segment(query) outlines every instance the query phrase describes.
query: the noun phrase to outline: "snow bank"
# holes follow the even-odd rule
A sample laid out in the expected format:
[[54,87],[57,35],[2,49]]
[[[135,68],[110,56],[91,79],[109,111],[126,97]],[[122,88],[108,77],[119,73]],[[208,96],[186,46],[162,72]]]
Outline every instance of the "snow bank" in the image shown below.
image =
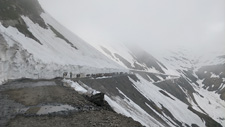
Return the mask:
[[77,82],[72,82],[74,81],[64,79],[63,82],[66,83],[68,84],[66,85],[68,85],[74,89],[76,91],[82,94],[86,94],[88,92],[84,87],[80,86]]
[[81,81],[75,82],[71,80],[63,79],[62,82],[66,83],[66,86],[68,86],[72,88],[76,91],[81,94],[92,95],[96,95],[94,94],[100,93],[100,92],[93,89],[89,87],[82,82]]

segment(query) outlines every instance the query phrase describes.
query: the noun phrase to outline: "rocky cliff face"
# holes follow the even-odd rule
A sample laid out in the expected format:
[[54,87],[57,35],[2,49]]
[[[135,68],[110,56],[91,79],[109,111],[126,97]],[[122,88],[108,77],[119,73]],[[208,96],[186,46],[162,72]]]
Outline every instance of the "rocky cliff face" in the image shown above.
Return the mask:
[[11,26],[15,27],[22,33],[26,36],[35,40],[41,44],[41,43],[28,29],[28,27],[24,21],[21,17],[21,15],[27,16],[35,23],[37,23],[44,28],[46,28],[47,27],[44,21],[40,16],[40,14],[44,12],[37,0],[22,0],[20,1],[16,0],[2,0],[0,3],[0,20],[3,26],[7,27]]
[[20,25],[24,24],[24,23],[21,18],[20,15],[24,15],[29,17],[33,22],[37,23],[41,26],[45,27],[46,29],[46,26],[43,20],[40,16],[40,14],[44,12],[37,0],[19,0],[21,1],[15,0],[1,0],[0,3],[0,20],[2,21],[3,25],[7,27],[8,26],[15,26],[20,24]]

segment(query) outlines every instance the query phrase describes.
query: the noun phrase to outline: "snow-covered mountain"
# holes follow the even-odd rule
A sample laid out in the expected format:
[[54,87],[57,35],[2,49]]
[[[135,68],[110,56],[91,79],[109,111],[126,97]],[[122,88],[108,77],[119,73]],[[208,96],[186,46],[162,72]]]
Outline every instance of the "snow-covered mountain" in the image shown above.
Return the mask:
[[[72,72],[77,73],[86,72],[93,73],[109,71],[114,71],[117,69],[124,69],[120,66],[106,57],[94,48],[74,34],[72,33],[61,25],[50,16],[42,10],[37,1],[33,0],[29,1],[27,0],[15,1],[11,0],[7,1],[3,0],[0,3],[0,41],[1,39],[0,48],[0,72],[1,70],[0,79],[1,82],[8,79],[14,79],[23,77],[36,78],[51,78],[61,76],[63,72]],[[37,9],[33,9],[32,7],[36,7]]]
[[75,74],[82,73],[89,74],[93,73],[124,72],[130,71],[130,74],[119,75],[87,80],[85,79],[78,82],[83,88],[94,89],[106,93],[105,99],[115,111],[130,117],[146,126],[152,127],[220,127],[225,126],[225,52],[220,52],[208,55],[194,56],[187,50],[173,50],[173,52],[162,52],[162,54],[154,54],[144,50],[139,47],[122,44],[96,44],[92,46],[62,26],[41,8],[37,0],[0,0],[0,84],[6,82],[10,79],[29,78],[47,78],[62,77],[63,72],[72,72]]

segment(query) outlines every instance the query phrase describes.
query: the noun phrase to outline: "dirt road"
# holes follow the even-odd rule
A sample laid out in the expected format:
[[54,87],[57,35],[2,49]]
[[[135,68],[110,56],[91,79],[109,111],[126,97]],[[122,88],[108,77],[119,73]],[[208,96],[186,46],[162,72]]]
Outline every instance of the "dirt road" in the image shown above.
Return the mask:
[[4,85],[0,86],[0,126],[3,127],[5,126],[12,127],[72,127],[76,126],[77,127],[105,126],[110,127],[138,127],[142,125],[132,119],[116,113],[106,104],[103,106],[98,106],[91,102],[87,100],[85,96],[80,94],[72,89],[67,87],[64,87],[60,79],[46,80],[36,80],[24,79],[11,82]]

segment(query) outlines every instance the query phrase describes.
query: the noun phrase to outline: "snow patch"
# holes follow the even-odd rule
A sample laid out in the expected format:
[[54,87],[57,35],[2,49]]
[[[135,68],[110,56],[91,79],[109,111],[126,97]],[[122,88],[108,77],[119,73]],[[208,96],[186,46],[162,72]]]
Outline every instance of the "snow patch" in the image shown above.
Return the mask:
[[225,78],[222,78],[223,82],[225,82]]
[[218,74],[217,76],[216,74],[211,72],[211,77],[209,78],[220,78]]
[[100,93],[100,92],[93,89],[89,87],[82,82],[81,81],[75,82],[71,80],[63,79],[62,82],[66,83],[63,85],[68,86],[72,88],[76,91],[81,94],[92,95],[96,95],[94,94]]

